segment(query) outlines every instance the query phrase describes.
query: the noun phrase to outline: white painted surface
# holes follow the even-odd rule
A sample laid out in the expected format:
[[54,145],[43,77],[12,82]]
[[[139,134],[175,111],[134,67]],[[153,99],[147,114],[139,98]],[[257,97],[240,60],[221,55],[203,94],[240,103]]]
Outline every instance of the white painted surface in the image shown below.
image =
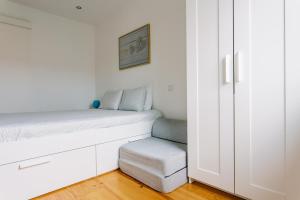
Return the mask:
[[0,23],[10,25],[16,26],[22,28],[28,29],[32,29],[32,25],[31,22],[23,19],[20,19],[13,17],[1,14],[0,15]]
[[285,74],[284,21],[284,0],[243,0],[241,1],[235,1],[235,33],[234,35],[235,53],[241,53],[240,68],[243,74],[243,78],[235,86],[235,145],[236,155],[235,160],[236,166],[235,167],[236,194],[255,200],[281,200],[285,198],[285,147]]
[[188,124],[189,177],[216,187],[229,192],[234,193],[234,147],[233,112],[233,82],[226,81],[225,76],[226,58],[227,56],[227,69],[231,72],[227,80],[233,80],[233,64],[228,59],[233,57],[233,0],[220,1],[216,0],[190,0],[187,5],[188,19],[187,17],[188,29]]
[[[140,1],[128,1],[127,5],[117,13],[108,16],[106,22],[101,24],[97,29],[96,38],[97,36],[96,49],[96,86],[97,96],[100,97],[104,94],[106,90],[122,88],[132,88],[142,86],[148,84],[153,85],[153,92],[154,108],[163,112],[166,117],[186,119],[186,44],[185,39],[186,35],[185,18],[185,0],[166,0],[162,1],[158,0],[142,0]],[[127,33],[148,23],[151,23],[151,64],[119,71],[118,54],[118,38]]]
[[286,0],[286,104],[287,102],[286,111],[287,127],[286,132],[287,136],[286,140],[287,148],[287,188],[288,192],[287,199],[290,200],[300,199],[300,192],[299,188],[300,182],[300,157],[299,159],[300,151],[300,94],[299,90],[300,86],[300,80],[299,76],[300,70],[299,65],[300,27],[299,21],[300,15],[299,11],[300,9],[300,1],[294,0]]
[[94,47],[95,43],[94,34],[94,27],[80,23],[23,6],[4,0],[0,0],[0,13],[18,18],[25,19],[31,22],[32,26],[32,30],[28,30],[3,24],[0,24],[0,97],[1,101],[0,108],[0,113],[39,111],[60,110],[79,109],[88,108],[89,104],[94,97],[95,89],[95,79],[94,74],[95,66]]
[[[96,1],[80,2],[86,5],[89,11],[85,10],[81,13],[73,12],[73,5],[79,3],[74,1],[69,2],[20,0],[15,2],[20,3],[56,14],[83,21],[90,22],[97,19],[98,26],[97,31],[96,52],[96,60],[94,56],[95,51],[94,32],[93,27],[47,13],[5,0],[0,0],[0,13],[31,21],[33,29],[28,36],[30,40],[27,46],[23,46],[28,55],[24,55],[16,44],[15,51],[26,58],[26,62],[17,65],[18,75],[10,68],[1,68],[2,89],[0,85],[2,103],[0,107],[0,113],[59,110],[86,108],[96,94],[101,98],[106,90],[116,88],[132,88],[147,85],[153,85],[154,107],[163,111],[166,117],[186,119],[186,74],[185,9],[185,0],[169,1],[140,1],[128,0],[124,6],[124,1]],[[123,35],[147,23],[151,23],[151,64],[122,71],[118,70],[118,38]],[[1,47],[8,46],[7,41],[3,39]],[[94,66],[97,62],[96,77]],[[96,89],[95,93],[95,79],[97,78]],[[100,23],[102,19],[110,18]],[[10,65],[16,65],[12,60]],[[93,13],[97,13],[96,17]]]
[[[29,199],[61,188],[92,177],[96,175],[95,146],[87,148],[62,153],[54,155],[22,162],[18,162],[13,164],[0,167],[0,177],[1,175],[0,185],[1,189],[0,194],[0,199],[13,200],[22,200]],[[34,163],[37,165],[28,165],[28,163]],[[26,169],[21,167],[27,165]],[[42,163],[40,161],[48,161]]]
[[119,160],[119,148],[123,145],[129,142],[128,141],[127,139],[123,139],[125,140],[120,140],[108,143],[97,145],[96,150],[97,148],[97,175],[100,175],[119,168],[118,162]]
[[99,175],[115,170],[119,168],[119,150],[122,145],[142,139],[144,139],[151,136],[151,134],[144,134],[146,135],[142,135],[134,137],[124,139],[102,144],[96,146],[97,154],[97,175]]
[[141,135],[150,134],[153,126],[154,120],[138,122],[137,123],[113,127],[107,128],[94,129],[82,131],[74,132],[71,134],[65,134],[54,136],[45,137],[15,142],[4,143],[0,145],[0,166],[18,161],[30,159],[48,155],[71,150],[93,145],[96,145],[137,136]]
[[[300,29],[298,23],[300,4],[292,0],[285,1],[281,0],[272,1],[272,7],[269,0],[244,0],[242,1],[234,1],[234,33],[230,36],[234,38],[235,74],[235,107],[235,121],[229,122],[235,125],[235,165],[231,167],[236,173],[229,176],[235,177],[235,194],[254,200],[281,200],[285,199],[292,200],[299,199],[300,161],[299,156],[300,148],[299,128],[300,110],[299,105],[300,97],[298,92],[300,84],[299,80],[298,53]],[[222,15],[223,1],[194,1],[188,3],[189,18],[188,23],[188,116],[190,168],[189,175],[194,179],[223,189],[210,177],[206,180],[200,172],[207,168],[206,173],[211,173],[216,171],[218,164],[215,159],[218,153],[214,148],[216,139],[200,143],[196,139],[201,138],[200,142],[213,137],[218,130],[217,117],[210,125],[208,120],[217,113],[218,109],[210,105],[218,104],[217,100],[223,97],[221,91],[218,95],[212,96],[217,87],[211,88],[209,83],[220,73],[210,68],[206,71],[200,71],[204,66],[215,65],[219,59],[216,49],[222,49],[222,39],[226,34],[222,33],[222,29],[218,30],[218,24],[222,27],[227,23],[216,23],[218,10],[223,21],[227,18]],[[205,161],[199,162],[202,152],[208,155]],[[205,112],[196,112],[199,108],[203,109],[205,105],[210,109]],[[208,136],[202,137],[208,130],[214,130]],[[199,120],[203,113],[210,115]],[[220,102],[220,117],[223,113],[222,106]],[[203,9],[199,13],[195,2],[199,3],[198,8]],[[209,27],[204,24],[209,17]],[[202,47],[206,49],[206,54],[201,51]],[[203,149],[207,143],[209,149]],[[203,95],[210,99],[205,101]],[[200,88],[208,88],[210,89],[206,91]],[[209,34],[202,35],[210,30]],[[207,42],[210,47],[205,47]],[[217,127],[215,131],[212,127]],[[204,169],[202,165],[207,165]],[[210,42],[207,38],[211,38]]]
[[[19,3],[35,8],[46,11],[53,14],[66,17],[67,18],[76,20],[91,24],[99,24],[103,21],[106,22],[107,18],[118,13],[122,9],[124,5],[130,4],[138,2],[137,0],[90,0],[86,1],[82,0],[39,0],[9,0],[14,2]],[[77,10],[75,7],[79,5],[82,6],[83,10]]]
[[[52,137],[47,137],[36,139],[32,139],[24,141],[7,143],[0,145],[0,177],[1,175],[0,184],[1,188],[0,193],[0,199],[14,200],[27,199],[47,193],[87,179],[96,176],[97,166],[99,173],[112,171],[118,167],[118,149],[124,141],[128,142],[143,138],[150,137],[152,126],[154,122],[154,121],[141,122],[127,125],[108,128],[96,129],[79,132],[68,135],[63,135]],[[104,148],[95,149],[97,145]],[[18,193],[14,192],[17,187]]]

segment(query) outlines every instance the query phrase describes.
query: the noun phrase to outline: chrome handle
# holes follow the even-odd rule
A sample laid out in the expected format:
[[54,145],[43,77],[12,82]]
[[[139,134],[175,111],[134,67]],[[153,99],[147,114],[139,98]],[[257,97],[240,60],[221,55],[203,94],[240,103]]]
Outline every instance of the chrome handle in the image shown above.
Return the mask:
[[231,62],[231,57],[230,55],[226,55],[224,63],[224,69],[225,67],[224,72],[224,83],[227,84],[231,83],[231,72],[230,68]]

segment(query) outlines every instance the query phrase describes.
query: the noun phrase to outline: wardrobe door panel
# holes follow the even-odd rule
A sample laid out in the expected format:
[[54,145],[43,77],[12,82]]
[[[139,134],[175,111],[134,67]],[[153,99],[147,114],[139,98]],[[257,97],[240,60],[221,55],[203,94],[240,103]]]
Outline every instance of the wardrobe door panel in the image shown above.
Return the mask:
[[300,152],[300,90],[299,92],[300,84],[300,80],[299,76],[300,72],[299,61],[300,31],[300,25],[299,21],[300,17],[300,1],[296,0],[286,0],[286,104],[287,136],[286,142],[287,146],[287,200],[293,200],[300,199],[300,192],[299,188],[300,182],[300,160],[299,156]]
[[235,135],[236,155],[235,159],[236,167],[236,193],[251,199],[258,200],[281,200],[285,198],[285,86],[285,32],[284,21],[285,17],[284,6],[285,0],[236,0],[234,5],[235,15],[235,32],[234,37],[236,62],[235,63],[235,93]]
[[201,182],[208,184],[233,193],[234,191],[234,140],[233,105],[233,68],[232,64],[233,52],[233,0],[187,0],[188,52],[188,133],[189,143],[188,147],[189,157],[189,177]]

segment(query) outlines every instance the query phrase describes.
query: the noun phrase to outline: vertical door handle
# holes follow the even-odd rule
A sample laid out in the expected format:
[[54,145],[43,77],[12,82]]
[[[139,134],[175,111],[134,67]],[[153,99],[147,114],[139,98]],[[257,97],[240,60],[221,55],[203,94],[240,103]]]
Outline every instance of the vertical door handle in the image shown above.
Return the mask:
[[241,52],[237,52],[236,54],[235,65],[235,79],[236,83],[241,83],[243,80],[242,63],[242,56]]
[[231,69],[230,71],[231,66],[230,68],[231,62],[231,57],[230,55],[226,55],[224,63],[224,69],[225,67],[224,72],[224,83],[227,84],[231,83]]

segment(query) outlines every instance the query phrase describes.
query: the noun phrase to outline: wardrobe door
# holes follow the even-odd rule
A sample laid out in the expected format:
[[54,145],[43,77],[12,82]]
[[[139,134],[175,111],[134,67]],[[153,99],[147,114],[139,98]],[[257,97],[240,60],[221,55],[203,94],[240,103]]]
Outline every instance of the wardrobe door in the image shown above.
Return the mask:
[[234,192],[234,136],[233,107],[233,68],[232,64],[233,52],[233,0],[189,0],[187,3],[187,36],[188,80],[188,151],[189,155],[188,164],[188,173],[189,177],[196,180],[213,186],[232,193]]
[[287,135],[286,141],[287,149],[287,200],[296,200],[300,199],[300,192],[299,188],[300,182],[300,125],[300,80],[299,76],[300,72],[299,61],[300,31],[300,25],[299,21],[300,17],[300,0],[286,0],[286,105],[286,118],[287,122],[286,127],[287,131],[286,135]]
[[235,55],[235,133],[236,155],[235,159],[236,167],[236,194],[255,200],[280,200],[285,199],[285,29],[284,25],[285,13],[285,0],[236,0],[234,7],[235,14],[234,19],[235,35],[234,33]]

